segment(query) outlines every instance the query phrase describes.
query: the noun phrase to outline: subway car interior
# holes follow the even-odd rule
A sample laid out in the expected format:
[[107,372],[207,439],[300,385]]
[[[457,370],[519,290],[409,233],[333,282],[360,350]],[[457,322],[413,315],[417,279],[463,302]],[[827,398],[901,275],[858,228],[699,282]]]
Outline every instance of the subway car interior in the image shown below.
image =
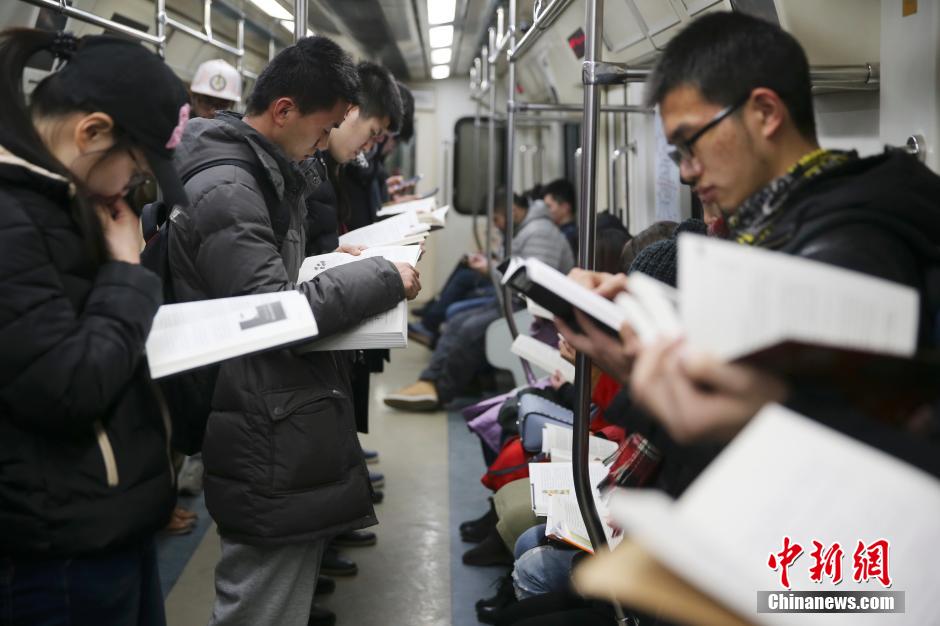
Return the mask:
[[0,28],[0,625],[253,626],[619,625],[940,624],[940,358],[940,0],[1,0]]

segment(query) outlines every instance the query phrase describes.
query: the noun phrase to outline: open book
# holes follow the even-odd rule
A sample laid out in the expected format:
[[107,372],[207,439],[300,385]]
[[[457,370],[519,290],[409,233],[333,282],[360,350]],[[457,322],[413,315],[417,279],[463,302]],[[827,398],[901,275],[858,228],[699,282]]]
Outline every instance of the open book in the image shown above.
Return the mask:
[[[548,423],[543,427],[542,452],[548,453],[552,462],[572,462],[573,436],[572,428],[552,423]],[[604,462],[619,450],[619,446],[616,442],[600,437],[589,435],[589,459],[593,461]]]
[[[351,329],[315,341],[298,348],[299,352],[319,351],[401,348],[407,346],[407,303],[403,300],[394,307],[362,322]],[[421,253],[420,246],[390,246],[367,248],[357,256],[344,253],[330,253],[306,258],[299,272],[301,282],[309,280],[330,268],[372,257],[380,256],[392,262],[402,262],[416,265]]]
[[423,213],[428,213],[437,208],[436,198],[432,195],[431,197],[404,202],[392,203],[385,204],[375,213],[379,217],[384,217],[397,215],[408,212]]
[[573,309],[580,309],[608,333],[614,333],[626,322],[644,343],[684,333],[691,348],[725,359],[749,362],[789,377],[831,378],[847,368],[865,367],[865,379],[875,382],[883,378],[911,386],[940,376],[940,362],[910,359],[916,348],[920,298],[913,288],[824,263],[686,233],[679,238],[679,286],[678,290],[635,271],[628,279],[629,293],[620,293],[613,302],[594,294],[560,273],[534,259],[511,259],[503,281],[566,321],[573,321]]
[[152,378],[158,378],[228,359],[296,342],[316,336],[317,325],[307,299],[298,291],[277,292],[164,305],[159,308],[146,343],[146,352]]
[[408,245],[423,242],[431,228],[429,224],[422,223],[415,212],[408,212],[383,220],[379,221],[346,233],[339,237],[339,244],[361,245],[369,247],[403,245]]
[[338,266],[368,258],[377,257],[382,257],[394,263],[399,262],[406,263],[416,266],[421,254],[420,246],[406,245],[384,246],[370,247],[363,250],[357,255],[339,252],[328,253],[309,257],[305,259],[299,271],[298,282],[307,282],[324,271]]
[[526,335],[518,335],[511,346],[511,352],[535,365],[548,374],[553,374],[556,370],[560,372],[565,381],[573,383],[575,379],[575,369],[574,365],[562,358],[558,349],[552,347],[545,343]]
[[[783,550],[784,536],[803,547],[804,554],[787,569],[791,590],[885,591],[882,581],[853,581],[853,562],[859,540],[867,547],[882,538],[889,542],[888,569],[892,589],[905,592],[905,614],[890,614],[891,624],[940,624],[940,604],[933,564],[940,558],[940,530],[934,513],[940,511],[940,481],[890,455],[778,405],[767,405],[677,500],[646,490],[614,490],[609,505],[614,520],[630,534],[631,538],[677,575],[742,616],[756,622],[776,624],[846,624],[869,623],[856,614],[756,614],[757,591],[783,591],[780,568],[772,569],[768,557]],[[837,541],[844,550],[842,566],[843,580],[838,585],[825,575],[820,583],[811,580],[813,540],[828,548]]]

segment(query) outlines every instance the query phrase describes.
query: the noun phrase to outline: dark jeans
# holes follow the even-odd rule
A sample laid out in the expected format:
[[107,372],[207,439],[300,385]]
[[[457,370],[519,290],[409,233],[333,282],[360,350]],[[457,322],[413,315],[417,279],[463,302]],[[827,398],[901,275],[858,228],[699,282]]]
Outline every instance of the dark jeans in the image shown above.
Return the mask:
[[421,316],[422,324],[430,331],[437,333],[446,316],[447,309],[451,305],[462,300],[476,296],[492,293],[492,286],[490,280],[486,277],[464,265],[459,265],[448,278],[439,296],[426,306]]
[[42,559],[34,557],[0,557],[0,626],[165,626],[166,622],[153,540],[149,540],[143,544],[105,555],[68,559]]

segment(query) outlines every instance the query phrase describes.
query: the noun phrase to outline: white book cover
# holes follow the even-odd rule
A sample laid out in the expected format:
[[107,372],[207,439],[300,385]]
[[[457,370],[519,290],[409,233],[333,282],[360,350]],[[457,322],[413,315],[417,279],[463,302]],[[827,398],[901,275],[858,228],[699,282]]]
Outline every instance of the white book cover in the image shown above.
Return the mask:
[[[746,618],[759,623],[836,625],[873,624],[940,624],[940,601],[933,564],[940,560],[940,481],[900,460],[779,405],[767,405],[677,500],[650,490],[615,490],[610,499],[610,510],[617,523],[670,570]],[[904,591],[904,614],[756,614],[757,591],[788,591],[781,584],[782,568],[771,569],[770,556],[783,552],[785,536],[804,551],[787,569],[790,587],[793,591]],[[854,581],[855,557],[860,541],[863,545],[862,558],[869,559],[868,546],[883,539],[888,541],[887,567],[891,587],[874,580]],[[810,579],[816,540],[827,550],[838,542],[844,552],[840,560],[843,580],[836,585],[826,574],[819,583]]]
[[816,261],[706,237],[684,234],[679,237],[679,309],[690,346],[730,360],[788,340],[910,357],[916,351],[920,297],[914,288]]
[[427,213],[431,212],[437,208],[436,196],[431,196],[427,198],[421,198],[405,202],[387,204],[377,211],[376,215],[379,217],[391,216],[409,212],[422,213]]
[[146,352],[152,378],[158,378],[228,359],[317,336],[317,325],[307,299],[298,291],[277,292],[164,305],[159,308],[146,343]]
[[400,245],[404,242],[413,242],[423,241],[424,236],[430,229],[430,225],[421,223],[416,213],[408,212],[387,219],[376,222],[344,234],[339,237],[339,244],[360,245],[370,247]]
[[406,301],[402,300],[394,307],[362,322],[350,329],[307,344],[298,349],[302,352],[315,351],[349,350],[368,349],[390,349],[407,347],[407,324],[408,318]]
[[518,335],[511,346],[511,352],[535,365],[545,373],[552,374],[558,370],[565,381],[573,383],[575,379],[575,366],[564,359],[558,350],[532,337],[524,335]]
[[407,263],[416,266],[421,254],[421,246],[404,245],[402,246],[380,246],[363,249],[358,256],[340,252],[328,253],[309,257],[305,259],[299,271],[298,282],[306,282],[323,272],[331,268],[369,258],[382,257],[394,263],[399,262]]

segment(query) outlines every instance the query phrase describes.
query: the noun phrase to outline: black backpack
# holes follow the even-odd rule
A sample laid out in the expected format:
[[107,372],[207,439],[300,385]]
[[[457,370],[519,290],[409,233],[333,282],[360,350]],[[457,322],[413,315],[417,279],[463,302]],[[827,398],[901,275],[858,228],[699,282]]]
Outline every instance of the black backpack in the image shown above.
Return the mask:
[[[170,413],[173,429],[171,442],[174,450],[187,454],[200,452],[220,366],[216,364],[163,378],[158,383]],[[170,225],[172,218],[171,208],[161,201],[144,206],[141,216],[142,229],[146,245],[141,255],[141,264],[159,275],[163,283],[164,303],[178,302],[173,288],[169,264],[169,240],[172,231]],[[277,247],[281,246],[289,226],[290,211],[279,198],[267,174],[258,162],[235,158],[220,158],[201,163],[180,174],[184,185],[199,173],[216,166],[231,165],[248,171],[261,187],[264,200],[269,212]]]

